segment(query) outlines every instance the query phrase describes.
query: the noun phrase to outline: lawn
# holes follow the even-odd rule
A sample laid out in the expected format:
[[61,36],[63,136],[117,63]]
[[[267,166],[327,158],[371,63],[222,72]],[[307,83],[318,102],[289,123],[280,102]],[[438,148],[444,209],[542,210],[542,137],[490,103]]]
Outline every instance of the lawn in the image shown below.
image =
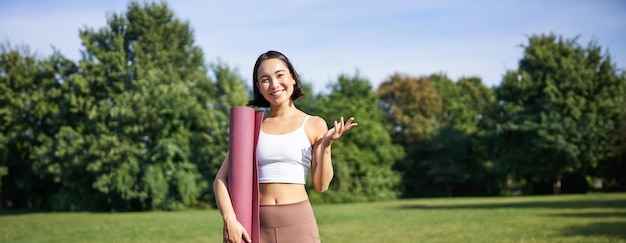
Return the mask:
[[[593,193],[589,194],[569,195],[468,198],[411,199],[385,202],[333,205],[314,205],[323,242],[553,242],[626,242],[626,193]],[[216,242],[221,242],[221,218],[217,210],[193,210],[173,212],[114,213],[35,213],[12,211],[0,211],[0,242]]]

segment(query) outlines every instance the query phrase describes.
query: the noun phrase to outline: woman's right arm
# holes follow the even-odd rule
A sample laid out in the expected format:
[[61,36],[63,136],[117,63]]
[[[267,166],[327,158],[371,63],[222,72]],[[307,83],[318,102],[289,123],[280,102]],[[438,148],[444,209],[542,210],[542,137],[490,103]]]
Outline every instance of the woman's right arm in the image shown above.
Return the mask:
[[223,235],[225,242],[235,242],[239,243],[242,238],[247,242],[251,241],[250,237],[241,223],[238,222],[230,199],[230,195],[228,189],[229,154],[227,154],[216,176],[213,184],[213,188],[218,208],[224,220],[224,224]]

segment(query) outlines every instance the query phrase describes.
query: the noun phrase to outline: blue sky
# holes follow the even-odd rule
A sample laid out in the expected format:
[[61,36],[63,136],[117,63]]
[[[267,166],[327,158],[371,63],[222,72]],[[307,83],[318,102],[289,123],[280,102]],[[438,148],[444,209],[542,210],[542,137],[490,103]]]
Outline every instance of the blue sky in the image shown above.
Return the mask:
[[[195,32],[196,44],[203,49],[207,64],[215,63],[218,59],[236,69],[245,80],[250,80],[253,64],[258,54],[271,49],[281,51],[291,59],[304,81],[313,83],[315,91],[325,91],[327,84],[342,74],[354,75],[357,71],[371,82],[374,88],[395,72],[416,76],[445,73],[454,80],[464,76],[479,76],[487,86],[497,86],[506,70],[515,69],[523,53],[522,44],[526,44],[529,35],[553,33],[568,38],[580,35],[579,43],[585,45],[593,39],[610,53],[619,68],[626,68],[626,0],[572,0],[568,1],[512,0],[508,1],[486,0],[467,1],[463,0],[417,1],[396,0],[376,1],[303,1],[281,0],[257,1],[252,0],[210,1],[177,0],[167,2],[177,17],[190,23]],[[125,12],[128,1],[116,0],[99,1],[59,0],[54,1],[14,0],[1,0],[0,5],[0,39],[14,45],[24,44],[43,56],[50,55],[53,46],[70,59],[79,60],[81,43],[77,33],[85,27],[96,29],[104,27],[108,14]]]

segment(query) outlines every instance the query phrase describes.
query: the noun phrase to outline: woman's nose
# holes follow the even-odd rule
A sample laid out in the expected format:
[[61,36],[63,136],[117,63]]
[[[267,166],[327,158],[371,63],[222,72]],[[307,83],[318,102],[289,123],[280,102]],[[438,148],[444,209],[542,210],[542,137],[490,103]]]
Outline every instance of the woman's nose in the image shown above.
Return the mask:
[[269,81],[269,85],[270,87],[274,87],[279,84],[278,79],[274,78],[271,78]]

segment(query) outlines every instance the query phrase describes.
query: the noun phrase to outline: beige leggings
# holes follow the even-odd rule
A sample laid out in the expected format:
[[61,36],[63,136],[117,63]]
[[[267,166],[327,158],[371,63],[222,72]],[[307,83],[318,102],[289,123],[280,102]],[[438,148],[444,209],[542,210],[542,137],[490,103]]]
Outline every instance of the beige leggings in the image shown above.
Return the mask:
[[319,232],[314,214],[310,202],[307,200],[291,204],[267,205],[260,205],[259,215],[260,223],[260,239],[261,243],[290,243],[294,242],[301,243],[321,243],[320,239]]

